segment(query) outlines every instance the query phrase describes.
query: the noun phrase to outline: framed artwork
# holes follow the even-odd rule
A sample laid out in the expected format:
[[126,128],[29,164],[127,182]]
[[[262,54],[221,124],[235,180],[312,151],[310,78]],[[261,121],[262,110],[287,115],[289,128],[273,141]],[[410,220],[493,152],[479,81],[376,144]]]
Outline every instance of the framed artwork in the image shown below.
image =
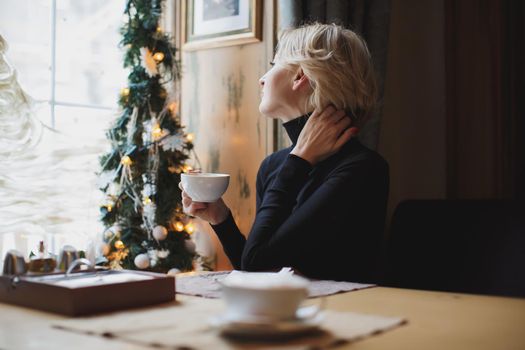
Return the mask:
[[182,28],[183,50],[193,50],[252,43],[259,42],[262,40],[262,0],[182,0]]

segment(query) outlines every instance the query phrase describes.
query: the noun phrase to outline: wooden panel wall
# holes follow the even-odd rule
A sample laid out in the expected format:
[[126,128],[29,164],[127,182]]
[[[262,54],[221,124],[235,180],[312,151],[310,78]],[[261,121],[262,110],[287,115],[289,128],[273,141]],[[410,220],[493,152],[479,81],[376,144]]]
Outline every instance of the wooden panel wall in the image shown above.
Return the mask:
[[[255,215],[255,180],[258,167],[265,156],[273,151],[273,121],[267,119],[258,112],[260,97],[258,80],[266,71],[273,56],[274,34],[274,14],[273,1],[263,1],[263,41],[259,43],[194,51],[182,52],[181,114],[188,131],[195,134],[195,148],[204,171],[227,173],[231,175],[229,188],[224,197],[243,233],[248,234]],[[198,241],[210,239],[217,250],[217,269],[230,269],[229,261],[224,255],[215,235],[207,223],[198,222]]]

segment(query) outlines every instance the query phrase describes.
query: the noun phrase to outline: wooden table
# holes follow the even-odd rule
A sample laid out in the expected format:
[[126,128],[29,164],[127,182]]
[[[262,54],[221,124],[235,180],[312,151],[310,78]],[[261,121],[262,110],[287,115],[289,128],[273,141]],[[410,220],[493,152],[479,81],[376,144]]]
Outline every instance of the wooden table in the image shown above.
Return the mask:
[[[359,291],[335,295],[327,298],[327,309],[374,314],[388,316],[401,316],[407,319],[408,323],[391,331],[346,345],[339,348],[356,350],[367,349],[423,349],[427,350],[476,349],[521,350],[525,349],[525,299],[496,297],[376,287]],[[50,328],[53,321],[68,319],[65,317],[0,303],[0,349],[89,349],[93,350],[116,349],[152,349],[122,342],[118,340],[73,333]],[[220,300],[205,300],[195,297],[176,295],[182,307],[190,301],[222,303]]]

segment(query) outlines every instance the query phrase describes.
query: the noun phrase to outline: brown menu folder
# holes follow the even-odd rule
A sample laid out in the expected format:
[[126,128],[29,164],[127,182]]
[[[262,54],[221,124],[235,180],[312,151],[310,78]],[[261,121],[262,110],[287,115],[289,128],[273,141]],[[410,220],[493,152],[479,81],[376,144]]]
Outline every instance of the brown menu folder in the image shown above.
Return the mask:
[[85,315],[151,305],[175,300],[175,277],[157,273],[127,270],[104,270],[93,272],[77,272],[67,276],[63,273],[43,275],[0,276],[0,302],[8,303],[71,316]]

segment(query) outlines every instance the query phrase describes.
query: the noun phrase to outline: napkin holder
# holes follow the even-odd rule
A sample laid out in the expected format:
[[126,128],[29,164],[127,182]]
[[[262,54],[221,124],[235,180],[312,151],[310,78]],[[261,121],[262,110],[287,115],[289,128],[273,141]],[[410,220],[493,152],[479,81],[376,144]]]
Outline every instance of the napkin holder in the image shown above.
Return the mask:
[[98,268],[93,270],[61,273],[14,275],[0,275],[0,302],[23,306],[70,316],[78,316],[146,306],[160,303],[171,302],[175,300],[175,277],[163,274],[129,270],[111,270]]

